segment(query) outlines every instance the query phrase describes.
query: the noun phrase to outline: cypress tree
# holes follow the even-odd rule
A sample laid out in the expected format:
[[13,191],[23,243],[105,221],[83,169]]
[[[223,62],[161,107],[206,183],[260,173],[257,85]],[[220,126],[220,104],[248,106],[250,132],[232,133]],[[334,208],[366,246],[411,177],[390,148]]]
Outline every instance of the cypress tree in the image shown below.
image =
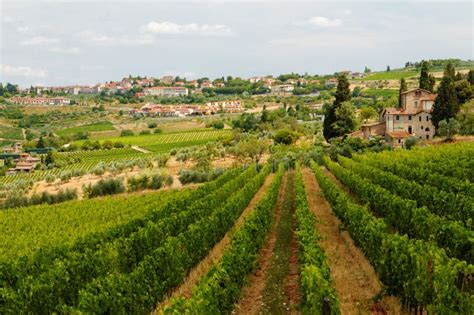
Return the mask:
[[467,79],[470,84],[474,86],[474,70],[470,69],[472,70],[469,70],[468,74]]
[[427,90],[431,90],[431,86],[429,72],[429,67],[428,62],[423,60],[421,65],[421,69],[419,81],[419,88]]
[[342,75],[338,75],[338,83],[335,95],[334,103],[326,108],[324,121],[323,126],[323,131],[324,137],[328,140],[333,137],[342,136],[333,128],[332,124],[337,120],[336,111],[341,105],[342,103],[351,99],[351,95],[349,86],[349,82],[346,76]]
[[451,63],[448,63],[438,90],[438,94],[433,107],[432,118],[433,123],[437,129],[440,121],[449,119],[455,117],[459,109],[459,105],[456,92],[454,78],[454,68]]
[[445,69],[443,76],[447,76],[448,77],[452,80],[455,80],[456,75],[455,72],[455,68],[451,62],[448,62]]
[[402,106],[401,102],[402,98],[401,96],[403,92],[407,91],[407,86],[406,82],[404,78],[403,77],[400,81],[399,98],[399,108],[403,107]]

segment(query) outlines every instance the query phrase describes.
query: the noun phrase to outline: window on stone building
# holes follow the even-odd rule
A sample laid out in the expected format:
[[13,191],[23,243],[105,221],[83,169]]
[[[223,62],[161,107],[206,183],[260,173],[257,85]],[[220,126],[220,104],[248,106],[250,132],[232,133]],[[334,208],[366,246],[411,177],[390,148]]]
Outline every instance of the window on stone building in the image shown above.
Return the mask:
[[408,117],[408,120],[412,120],[412,116],[410,114]]
[[429,116],[426,116],[426,121],[429,121]]
[[396,117],[396,120],[400,120],[400,116],[398,114]]
[[420,123],[422,121],[422,117],[420,115],[419,119]]

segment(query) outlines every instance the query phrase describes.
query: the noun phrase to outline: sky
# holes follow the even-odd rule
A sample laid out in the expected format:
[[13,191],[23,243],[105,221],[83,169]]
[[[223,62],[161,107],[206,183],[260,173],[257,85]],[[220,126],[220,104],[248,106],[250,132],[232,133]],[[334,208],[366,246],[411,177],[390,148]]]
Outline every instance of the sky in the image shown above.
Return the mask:
[[145,76],[179,75],[191,79],[202,77],[240,76],[245,78],[258,75],[275,75],[292,72],[315,74],[327,74],[343,70],[362,71],[366,65],[373,70],[401,67],[407,61],[441,58],[474,59],[473,22],[473,3],[469,1],[316,1],[165,1],[106,1],[0,0],[0,82],[12,82],[21,86],[40,85],[45,86],[83,84],[89,85],[121,78],[130,74]]

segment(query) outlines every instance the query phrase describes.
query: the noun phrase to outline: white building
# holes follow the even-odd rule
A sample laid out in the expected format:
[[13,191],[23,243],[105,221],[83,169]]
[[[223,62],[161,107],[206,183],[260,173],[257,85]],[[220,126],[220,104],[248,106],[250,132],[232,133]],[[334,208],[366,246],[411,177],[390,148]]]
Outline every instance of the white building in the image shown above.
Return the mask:
[[144,92],[147,95],[158,96],[171,97],[184,96],[188,95],[189,92],[187,88],[183,87],[163,87],[159,86],[157,87],[153,87],[145,89]]

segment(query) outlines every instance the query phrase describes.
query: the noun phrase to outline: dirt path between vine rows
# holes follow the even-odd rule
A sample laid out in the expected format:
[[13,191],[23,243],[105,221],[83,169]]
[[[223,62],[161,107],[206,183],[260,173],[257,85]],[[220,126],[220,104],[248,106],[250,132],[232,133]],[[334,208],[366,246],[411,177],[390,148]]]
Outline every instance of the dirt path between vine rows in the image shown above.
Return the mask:
[[183,283],[170,293],[170,295],[161,303],[158,306],[152,314],[159,314],[159,311],[165,307],[170,302],[173,297],[181,296],[186,298],[190,298],[194,287],[204,275],[206,275],[210,268],[220,260],[225,250],[230,243],[232,236],[244,222],[246,218],[250,215],[257,204],[262,200],[273,181],[275,174],[272,173],[267,176],[263,184],[256,193],[235,223],[234,225],[225,235],[211,250],[207,256],[202,260],[199,263],[195,268],[193,268]]
[[334,215],[330,206],[323,196],[315,177],[311,170],[307,168],[302,170],[310,209],[315,215],[317,219],[316,228],[323,239],[319,243],[326,254],[332,277],[340,302],[341,314],[402,314],[400,303],[396,298],[387,296],[378,301],[374,301],[374,297],[379,294],[382,288],[381,284],[373,268],[362,252],[354,243],[347,231],[342,231],[341,223],[338,218]]
[[280,185],[279,193],[276,206],[274,212],[273,224],[269,234],[259,254],[257,271],[247,277],[246,281],[247,285],[242,289],[241,296],[232,314],[247,315],[254,315],[259,313],[263,305],[263,295],[265,287],[265,282],[268,270],[277,238],[276,230],[280,222],[283,202],[285,195],[285,191],[287,183],[287,174],[285,174]]

